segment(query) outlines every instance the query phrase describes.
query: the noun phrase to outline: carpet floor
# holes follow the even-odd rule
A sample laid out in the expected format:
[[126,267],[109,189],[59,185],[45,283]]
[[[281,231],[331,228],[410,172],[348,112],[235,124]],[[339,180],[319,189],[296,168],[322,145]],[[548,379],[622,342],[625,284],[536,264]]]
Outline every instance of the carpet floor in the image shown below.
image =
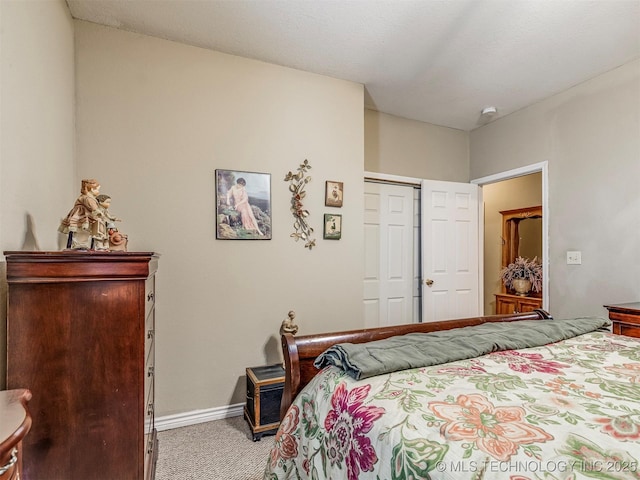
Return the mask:
[[156,480],[262,480],[268,456],[274,441],[274,435],[263,436],[261,440],[254,442],[248,424],[242,416],[238,416],[165,431],[158,432],[159,450],[156,471]]

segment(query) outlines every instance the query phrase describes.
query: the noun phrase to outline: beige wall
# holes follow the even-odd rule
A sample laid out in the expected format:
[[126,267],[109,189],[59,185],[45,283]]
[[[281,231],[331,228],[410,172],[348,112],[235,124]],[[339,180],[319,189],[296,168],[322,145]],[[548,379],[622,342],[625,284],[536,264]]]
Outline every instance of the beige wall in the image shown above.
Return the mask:
[[[535,173],[483,186],[482,193],[484,208],[484,314],[495,314],[495,293],[500,293],[502,285],[499,276],[502,265],[502,216],[499,211],[542,205],[542,173]],[[540,235],[540,243],[542,239]]]
[[402,118],[365,109],[365,171],[434,180],[469,182],[468,132]]
[[[557,317],[585,315],[607,316],[602,304],[640,300],[640,257],[637,252],[640,241],[640,196],[637,191],[640,174],[640,61],[634,61],[555,96],[471,132],[471,178],[480,178],[517,167],[548,161],[549,181],[549,310]],[[582,251],[582,265],[566,265],[566,250]]]
[[[363,164],[363,85],[356,84],[78,21],[76,25],[77,77],[77,133],[78,177],[96,177],[102,183],[102,192],[113,196],[111,211],[124,219],[119,229],[130,236],[130,250],[152,250],[161,253],[157,283],[157,399],[159,415],[216,407],[245,401],[245,367],[281,361],[278,328],[290,309],[296,311],[301,334],[362,327]],[[214,169],[227,169],[271,173],[272,241],[224,241],[215,239],[214,212]],[[306,159],[313,165],[304,205],[309,209],[318,245],[311,251],[289,237],[294,228],[286,173]],[[322,213],[343,214],[343,233],[340,241],[322,240]],[[324,206],[325,180],[344,181],[344,206],[339,209]]]
[[[363,86],[71,20],[63,0],[35,2],[0,2],[1,45],[0,242],[3,250],[59,248],[58,221],[72,206],[82,177],[96,176],[113,199],[112,211],[124,219],[120,228],[131,237],[131,250],[155,250],[162,254],[158,279],[158,415],[229,405],[243,401],[244,367],[279,361],[278,328],[290,308],[297,311],[302,333],[361,326],[362,174],[366,171],[462,182],[545,160],[549,161],[551,309],[556,316],[605,313],[601,303],[639,300],[640,268],[636,254],[640,232],[640,201],[636,186],[640,171],[640,62],[635,62],[470,133],[463,132],[363,110]],[[213,210],[214,169],[225,168],[272,173],[273,241],[215,241]],[[319,246],[311,252],[289,238],[293,225],[284,175],[307,157],[313,166],[308,202]],[[342,241],[322,241],[321,214],[338,210],[345,217]],[[324,180],[345,181],[345,206],[339,210],[323,207]],[[583,250],[583,266],[565,266],[566,249]],[[77,156],[74,151],[74,87],[77,104]],[[77,74],[74,85],[74,28],[76,32]],[[0,350],[4,348],[4,325],[0,327]],[[4,352],[0,352],[0,370],[4,373]]]
[[[64,0],[30,2],[20,1],[0,1],[0,23],[2,35],[0,46],[0,66],[0,252],[11,250],[58,250],[57,230],[60,219],[71,206],[72,196],[77,189],[74,180],[74,65],[73,23]],[[6,282],[0,282],[0,388],[5,387],[6,351]],[[0,263],[1,276],[4,279],[6,263]]]
[[[3,250],[63,248],[64,238],[57,234],[58,223],[74,203],[82,177],[97,177],[113,200],[112,211],[124,219],[119,227],[130,236],[130,250],[153,250],[162,253],[158,278],[158,415],[230,405],[244,401],[244,368],[281,360],[277,329],[289,310],[295,309],[302,333],[361,327],[362,210],[365,137],[375,162],[368,170],[400,175],[465,181],[468,177],[466,133],[367,111],[363,114],[363,86],[72,20],[65,3],[61,1],[0,2],[2,29],[2,120],[0,236]],[[214,171],[216,167],[272,173],[273,241],[216,241],[213,213]],[[306,205],[311,211],[318,247],[310,252],[290,238],[293,220],[289,211],[290,199],[284,175],[307,157],[313,166]],[[342,212],[345,225],[341,241],[322,241],[322,213]],[[345,204],[341,210],[323,206],[324,180],[345,182]],[[1,387],[4,383],[5,353],[0,354]],[[6,282],[2,281],[2,317],[4,323]],[[4,351],[4,328],[2,324],[0,350]]]

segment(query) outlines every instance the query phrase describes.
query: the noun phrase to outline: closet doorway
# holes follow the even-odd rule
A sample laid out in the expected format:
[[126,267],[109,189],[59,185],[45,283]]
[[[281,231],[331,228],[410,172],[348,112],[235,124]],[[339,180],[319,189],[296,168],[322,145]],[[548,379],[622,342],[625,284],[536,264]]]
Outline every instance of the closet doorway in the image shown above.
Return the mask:
[[403,183],[365,179],[364,220],[364,243],[365,265],[363,290],[364,294],[365,328],[420,322],[420,184]]
[[477,316],[481,311],[479,275],[479,186],[471,184],[426,180],[375,174],[365,176],[364,226],[365,250],[364,296],[365,328],[423,321],[432,321]]

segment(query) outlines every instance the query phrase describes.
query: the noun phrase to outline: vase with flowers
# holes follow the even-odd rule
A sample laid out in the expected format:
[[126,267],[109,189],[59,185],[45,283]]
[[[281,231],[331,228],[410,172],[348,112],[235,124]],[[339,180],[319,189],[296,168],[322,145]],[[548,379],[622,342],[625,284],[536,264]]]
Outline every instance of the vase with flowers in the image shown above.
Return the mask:
[[538,261],[536,257],[532,260],[518,256],[515,261],[502,269],[500,273],[500,278],[507,289],[515,290],[517,295],[526,296],[532,290],[539,293],[542,288],[542,266]]

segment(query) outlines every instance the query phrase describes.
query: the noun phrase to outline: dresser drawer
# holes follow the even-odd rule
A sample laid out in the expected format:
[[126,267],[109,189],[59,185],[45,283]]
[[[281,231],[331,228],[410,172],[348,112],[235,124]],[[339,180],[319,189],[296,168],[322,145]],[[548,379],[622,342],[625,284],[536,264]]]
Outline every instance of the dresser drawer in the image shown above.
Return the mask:
[[518,309],[519,313],[532,312],[537,309],[541,308],[541,300],[536,298],[523,298],[518,301]]
[[613,320],[613,325],[612,329],[613,333],[623,335],[640,338],[640,325],[634,325],[617,322]]
[[542,299],[538,297],[521,296],[508,294],[494,294],[496,298],[496,314],[509,314],[529,312],[542,308]]

